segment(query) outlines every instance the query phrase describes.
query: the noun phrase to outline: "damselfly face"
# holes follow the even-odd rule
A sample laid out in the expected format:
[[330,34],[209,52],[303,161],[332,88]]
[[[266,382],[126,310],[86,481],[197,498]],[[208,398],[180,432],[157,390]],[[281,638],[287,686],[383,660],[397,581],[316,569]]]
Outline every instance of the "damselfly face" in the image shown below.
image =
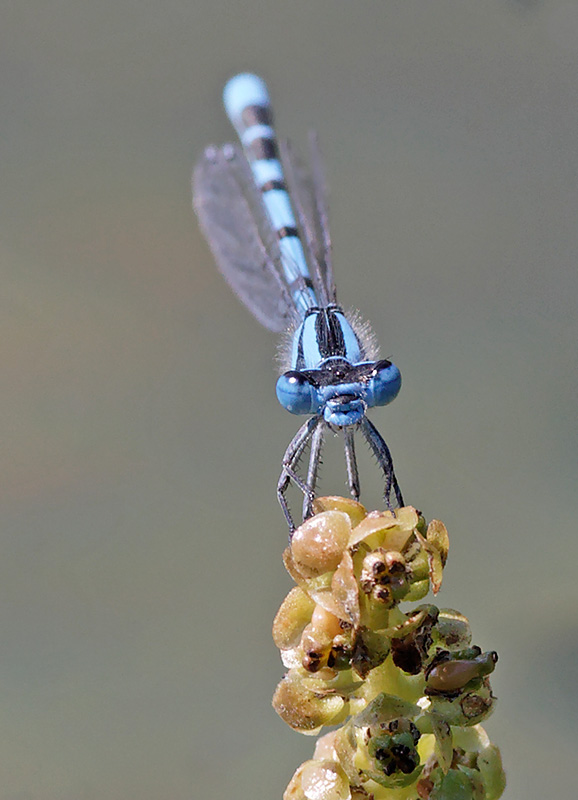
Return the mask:
[[396,397],[401,387],[401,375],[396,365],[387,360],[352,364],[344,358],[336,357],[327,359],[321,363],[317,369],[287,371],[277,380],[276,391],[278,399],[282,406],[292,413],[322,415],[328,425],[340,428],[355,425],[360,422],[369,407],[387,405]]

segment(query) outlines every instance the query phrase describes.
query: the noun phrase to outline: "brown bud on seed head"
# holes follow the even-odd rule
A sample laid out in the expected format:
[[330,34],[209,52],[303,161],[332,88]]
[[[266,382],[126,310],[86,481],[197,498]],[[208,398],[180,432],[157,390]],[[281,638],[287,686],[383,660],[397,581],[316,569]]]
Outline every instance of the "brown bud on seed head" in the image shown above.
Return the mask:
[[316,629],[310,624],[304,630],[301,640],[301,648],[304,654],[302,661],[303,668],[310,672],[314,673],[326,666],[332,643],[332,637],[325,635]]
[[381,548],[367,554],[364,559],[360,579],[360,586],[365,593],[370,593],[375,585],[387,572],[386,556],[386,552]]
[[311,624],[315,631],[324,636],[332,638],[342,633],[342,630],[339,618],[319,605],[316,605],[311,620]]
[[348,544],[351,528],[350,518],[345,513],[338,511],[325,511],[305,521],[294,533],[291,542],[291,550],[295,564],[304,577],[314,577],[336,569]]

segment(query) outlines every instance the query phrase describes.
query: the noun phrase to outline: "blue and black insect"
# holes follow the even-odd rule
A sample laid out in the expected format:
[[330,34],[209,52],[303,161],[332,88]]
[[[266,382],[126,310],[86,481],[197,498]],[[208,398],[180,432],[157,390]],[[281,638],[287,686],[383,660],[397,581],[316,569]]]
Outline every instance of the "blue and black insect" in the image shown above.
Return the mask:
[[[286,495],[292,481],[303,493],[303,519],[311,515],[323,442],[328,429],[343,436],[349,492],[359,500],[360,487],[353,435],[358,431],[368,444],[385,476],[384,500],[389,509],[404,505],[388,446],[366,415],[369,408],[386,405],[396,397],[401,387],[401,375],[394,363],[378,357],[377,348],[368,325],[342,309],[337,301],[333,275],[324,182],[316,137],[310,137],[310,167],[306,172],[296,160],[287,144],[277,142],[267,86],[262,79],[252,74],[238,74],[226,84],[223,97],[227,114],[238,134],[242,147],[230,144],[208,147],[193,173],[193,205],[218,266],[233,290],[262,325],[275,332],[288,332],[283,372],[276,383],[277,400],[291,413],[309,416],[286,449],[276,492],[291,532],[295,526]],[[306,475],[299,474],[299,463],[309,448],[309,462]]]

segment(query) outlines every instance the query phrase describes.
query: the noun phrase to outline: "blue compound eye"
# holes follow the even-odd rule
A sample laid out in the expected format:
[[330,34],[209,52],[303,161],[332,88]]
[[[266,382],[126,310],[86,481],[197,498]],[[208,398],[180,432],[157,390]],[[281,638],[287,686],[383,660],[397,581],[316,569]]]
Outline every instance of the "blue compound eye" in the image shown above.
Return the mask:
[[310,414],[319,413],[320,406],[316,387],[300,371],[288,371],[279,377],[276,386],[276,392],[278,400],[283,407],[294,414]]
[[380,406],[389,404],[398,395],[401,385],[401,375],[399,369],[391,362],[387,360],[376,361],[374,372],[367,385],[367,389],[365,399],[368,407]]

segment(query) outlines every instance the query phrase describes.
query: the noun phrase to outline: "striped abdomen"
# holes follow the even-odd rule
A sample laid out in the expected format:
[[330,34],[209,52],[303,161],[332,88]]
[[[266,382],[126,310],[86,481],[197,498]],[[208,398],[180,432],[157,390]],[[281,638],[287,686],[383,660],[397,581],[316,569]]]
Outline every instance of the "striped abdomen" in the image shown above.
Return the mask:
[[293,291],[293,297],[300,311],[304,314],[310,307],[318,305],[298,230],[297,223],[286,185],[275,134],[269,97],[266,85],[259,77],[249,74],[240,74],[231,79],[226,85],[223,94],[226,111],[239,136],[251,168],[255,182],[261,193],[265,207],[278,238],[286,280]]

